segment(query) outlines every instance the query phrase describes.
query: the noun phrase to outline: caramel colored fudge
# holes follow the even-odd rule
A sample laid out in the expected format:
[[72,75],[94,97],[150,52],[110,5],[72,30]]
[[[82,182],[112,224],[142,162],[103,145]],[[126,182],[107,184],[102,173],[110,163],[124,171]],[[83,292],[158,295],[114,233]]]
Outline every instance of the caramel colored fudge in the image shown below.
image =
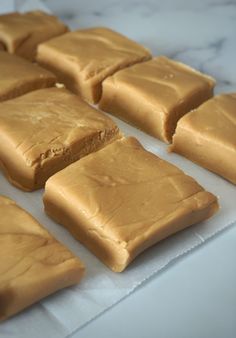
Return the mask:
[[92,103],[98,102],[101,96],[102,82],[106,77],[112,75],[118,70],[139,62],[150,59],[151,55],[149,51],[140,45],[120,34],[106,28],[91,28],[68,33],[62,36],[41,44],[38,48],[37,57],[37,61],[55,73],[61,82],[65,84],[67,88],[77,94],[79,94],[86,100]]
[[8,14],[0,15],[0,43],[8,52],[12,54],[16,54],[22,57],[26,58],[30,60],[34,60],[36,53],[37,45],[40,43],[62,34],[68,31],[68,28],[54,16],[45,13],[40,11],[31,11],[33,12],[21,13],[16,12]]
[[47,88],[30,93],[15,99],[0,104],[0,166],[11,183],[24,190],[29,191],[44,187],[45,182],[51,175],[84,156],[99,149],[109,142],[119,137],[119,130],[113,121],[102,113],[91,107],[76,95],[72,94],[65,89],[51,88]]
[[216,197],[202,188],[195,180],[184,174],[181,170],[144,149],[135,138],[123,138],[114,142],[103,149],[74,163],[53,176],[47,181],[44,199],[45,211],[53,219],[64,226],[80,241],[85,245],[110,268],[114,271],[121,272],[138,254],[159,241],[193,224],[206,219],[214,214],[219,209]]
[[46,70],[35,64],[33,64],[25,60],[20,57],[14,55],[10,55],[6,52],[0,51],[0,101],[11,99],[24,94],[31,91],[38,89],[54,86],[56,81],[56,77],[50,72]]
[[73,255],[66,247],[60,243],[29,214],[18,206],[15,202],[5,197],[0,196],[0,254],[1,258],[0,263],[0,321],[6,319],[45,297],[63,288],[70,286],[79,282],[84,273],[84,267],[80,260]]
[[177,120],[192,109],[198,106],[213,95],[213,89],[215,82],[212,78],[201,73],[179,62],[174,61],[162,56],[160,56],[148,61],[120,71],[108,78],[103,82],[102,97],[98,107],[134,125],[147,133],[168,143],[171,142],[172,136],[175,131]]
[[232,94],[224,94],[215,97],[201,105],[200,107],[186,115],[178,122],[176,132],[173,138],[173,143],[170,148],[171,151],[181,154],[196,163],[220,175],[235,184],[236,184],[236,93]]

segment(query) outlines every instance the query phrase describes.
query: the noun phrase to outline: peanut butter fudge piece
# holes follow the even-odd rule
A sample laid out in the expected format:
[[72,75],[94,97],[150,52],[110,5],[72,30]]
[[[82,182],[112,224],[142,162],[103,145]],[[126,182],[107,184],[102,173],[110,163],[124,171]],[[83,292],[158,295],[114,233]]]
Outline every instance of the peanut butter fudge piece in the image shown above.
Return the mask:
[[80,241],[84,244],[108,266],[114,271],[121,272],[138,254],[159,241],[193,224],[208,218],[216,212],[218,208],[217,198],[210,193],[205,191],[195,180],[184,174],[181,170],[144,149],[135,138],[123,138],[114,142],[103,149],[74,163],[53,176],[47,181],[44,199],[45,210],[54,220],[63,225]]
[[101,96],[101,92],[102,88],[101,83],[106,77],[113,74],[118,70],[139,62],[150,59],[151,55],[147,49],[122,35],[107,28],[92,28],[90,29],[80,30],[68,33],[62,36],[41,44],[38,48],[37,55],[37,61],[49,69],[55,72],[61,82],[65,83],[66,87],[75,93],[80,94],[86,100],[92,103],[98,102]]
[[23,190],[29,191],[44,187],[45,182],[51,175],[84,156],[99,149],[109,142],[119,137],[119,132],[118,128],[112,120],[104,114],[91,107],[80,98],[64,89],[54,88],[49,88],[32,92],[18,98],[0,104],[0,165],[10,182]]
[[20,57],[14,55],[10,55],[4,51],[0,51],[0,101],[11,99],[24,94],[31,91],[38,89],[54,86],[56,82],[56,77],[50,72],[46,70],[35,64],[33,64],[25,60]]
[[71,253],[65,246],[60,243],[28,213],[22,209],[13,201],[0,195],[0,254],[1,258],[0,263],[0,321],[5,319],[17,313],[36,302],[60,289],[70,286],[79,282],[84,273],[84,267],[80,260]]
[[213,89],[215,82],[212,78],[201,73],[179,62],[161,56],[148,61],[120,71],[108,78],[103,82],[102,97],[99,104],[100,108],[136,126],[147,133],[168,143],[171,141],[178,119],[192,109],[198,106],[213,95]]
[[31,11],[33,12],[21,13],[16,12],[8,14],[0,15],[0,42],[9,53],[19,55],[30,60],[34,60],[36,53],[36,49],[38,44],[45,41],[62,34],[68,31],[68,28],[60,21],[54,16],[48,14],[41,11]]
[[220,175],[235,184],[236,184],[236,93],[233,94],[224,94],[215,97],[201,105],[200,107],[186,115],[178,122],[176,132],[173,138],[173,143],[169,150],[180,154],[208,169]]

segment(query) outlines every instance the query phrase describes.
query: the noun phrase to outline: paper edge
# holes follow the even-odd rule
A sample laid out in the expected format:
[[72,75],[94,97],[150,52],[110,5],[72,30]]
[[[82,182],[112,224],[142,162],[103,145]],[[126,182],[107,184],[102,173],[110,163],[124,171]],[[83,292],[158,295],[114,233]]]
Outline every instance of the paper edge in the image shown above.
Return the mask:
[[165,263],[158,269],[146,276],[140,281],[135,284],[130,290],[126,292],[126,294],[119,299],[120,300],[115,301],[105,309],[100,311],[100,312],[95,315],[92,316],[86,321],[78,328],[74,330],[66,336],[64,337],[67,338],[72,338],[74,334],[75,334],[108,311],[115,306],[125,299],[130,295],[144,283],[154,276],[159,274],[161,272],[173,262],[174,263],[176,262],[182,257],[189,254],[192,251],[205,244],[211,240],[215,237],[223,232],[228,228],[232,227],[236,225],[236,220],[235,220],[218,229],[206,237],[206,238],[204,242],[200,242],[191,246],[187,249],[184,250],[178,254],[174,257],[170,259]]
[[[151,278],[160,273],[166,268],[173,262],[174,263],[178,261],[182,257],[183,257],[192,251],[196,249],[211,240],[219,234],[223,232],[228,228],[232,227],[236,224],[236,220],[227,224],[221,228],[216,230],[206,237],[205,240],[195,244],[184,250],[175,256],[170,259],[156,270],[147,275],[143,279],[138,282],[119,299],[110,304],[110,305],[96,314],[92,316],[88,319],[80,326],[64,337],[67,338],[71,338],[75,334],[108,311],[114,307],[125,299],[141,286],[142,284],[146,282]],[[15,2],[15,8],[19,11],[24,12],[34,8],[35,8],[35,4],[32,8],[28,8],[28,6],[32,7],[31,4],[33,3],[37,4],[37,8],[43,10],[48,13],[52,13],[52,11],[39,0],[31,1],[33,0],[26,0],[18,7]]]

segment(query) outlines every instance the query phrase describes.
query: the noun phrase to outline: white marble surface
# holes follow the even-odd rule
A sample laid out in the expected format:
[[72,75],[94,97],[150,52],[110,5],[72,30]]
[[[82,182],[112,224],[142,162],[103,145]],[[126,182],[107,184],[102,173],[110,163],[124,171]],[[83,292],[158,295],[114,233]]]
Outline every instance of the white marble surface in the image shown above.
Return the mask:
[[89,0],[85,1],[67,0],[44,0],[45,4],[65,21],[74,29],[84,27],[103,25],[114,29],[136,40],[150,48],[155,55],[163,54],[182,61],[214,76],[218,82],[216,92],[222,92],[236,91],[236,0],[171,0],[148,0],[144,1],[138,0]]
[[[218,81],[216,92],[225,92],[236,91],[236,1],[209,0],[205,1],[181,0],[177,1],[151,0],[145,1],[125,0],[97,0],[78,1],[72,0],[45,0],[44,3],[56,14],[69,24],[72,29],[94,26],[108,26],[132,38],[150,48],[154,55],[164,54],[187,63],[215,77]],[[226,257],[222,264],[228,263],[228,269],[218,269],[216,262],[220,261],[221,254],[217,258],[217,250],[209,257],[209,251],[206,245],[199,251],[204,253],[199,257],[194,253],[195,260],[185,263],[184,270],[179,267],[175,270],[170,268],[172,274],[165,282],[166,287],[160,285],[161,279],[153,279],[150,284],[154,282],[155,286],[151,287],[143,286],[144,298],[132,298],[134,295],[116,307],[121,308],[119,316],[113,309],[104,315],[104,319],[93,322],[90,330],[86,328],[74,336],[79,337],[132,337],[133,333],[138,338],[153,338],[158,331],[158,337],[172,338],[185,338],[222,338],[236,338],[236,332],[233,317],[224,317],[224,313],[236,313],[236,300],[232,290],[236,281],[235,274],[231,273],[234,269],[236,254],[232,255],[236,236],[231,236],[230,245],[227,237],[218,250],[231,249],[224,251]],[[197,291],[197,283],[202,283],[201,274],[204,274],[204,269],[210,269],[214,264],[216,268],[207,274],[210,281],[209,285],[205,277],[202,287],[193,299],[194,303],[188,302],[189,295],[181,286],[185,285],[188,290],[187,278],[192,287],[191,292]],[[174,323],[174,313],[167,309],[169,305],[176,312],[182,311],[183,317],[177,315],[180,324],[173,325],[174,330],[168,329],[169,323]],[[207,289],[214,299],[216,307],[222,305],[222,311],[216,312],[214,308],[208,306]],[[183,305],[180,310],[172,304],[172,300],[161,297],[161,291],[168,298],[171,294],[176,295],[175,302]],[[203,312],[207,319],[200,331],[198,326],[199,322],[195,316]],[[215,273],[218,279],[217,287],[211,292],[211,284],[215,285],[214,280],[210,280],[211,273]],[[161,323],[150,314],[150,309],[143,308],[143,303],[152,309],[152,314],[156,311],[161,319]],[[197,297],[204,293],[204,297],[196,312]],[[143,314],[132,317],[129,312],[138,310],[138,306]],[[194,264],[199,264],[199,275],[194,273]],[[225,293],[226,297],[222,303],[217,294]],[[184,320],[184,315],[192,320],[190,327]],[[17,6],[22,5],[25,0],[16,0]],[[126,318],[130,320],[127,326],[123,324]],[[171,290],[170,295],[167,289],[167,285]],[[232,283],[226,283],[229,277]],[[158,309],[158,298],[161,305]],[[182,271],[190,271],[187,275]],[[140,324],[135,323],[136,317]],[[223,317],[225,324],[220,322]],[[177,294],[179,289],[183,294]],[[186,303],[190,308],[184,308]],[[145,299],[150,300],[145,304]],[[232,229],[234,235],[236,231]]]
[[[230,233],[224,236],[210,247],[204,247],[200,249],[200,253],[195,253],[181,265],[167,273],[153,280],[136,294],[130,297],[74,336],[79,337],[92,337],[101,332],[96,336],[111,337],[125,337],[134,334],[138,337],[176,337],[206,338],[217,337],[231,338],[236,337],[236,327],[232,313],[236,314],[236,301],[233,286],[236,280],[236,276],[232,271],[236,257],[233,253],[236,232],[234,228]],[[230,0],[190,0],[165,1],[155,0],[142,1],[138,0],[85,1],[61,0],[54,1],[46,0],[46,4],[73,28],[103,25],[108,26],[142,43],[151,49],[154,55],[163,54],[182,61],[214,76],[217,80],[216,93],[236,91],[236,0]],[[224,249],[225,259],[222,268],[218,268],[216,263],[222,256],[219,251]],[[129,318],[128,324],[124,326],[125,318]],[[142,315],[143,309],[142,305],[148,307]],[[124,315],[128,311],[134,315]],[[213,288],[206,284],[212,282]],[[211,277],[217,278],[216,284]],[[155,293],[156,300],[152,299]]]

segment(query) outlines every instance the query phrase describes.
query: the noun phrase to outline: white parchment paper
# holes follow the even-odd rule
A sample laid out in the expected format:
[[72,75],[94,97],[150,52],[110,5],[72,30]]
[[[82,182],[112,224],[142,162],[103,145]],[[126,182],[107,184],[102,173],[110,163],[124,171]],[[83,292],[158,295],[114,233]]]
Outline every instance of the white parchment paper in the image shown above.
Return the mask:
[[66,337],[83,325],[116,303],[129,294],[144,281],[181,255],[188,252],[231,224],[236,220],[236,187],[223,179],[175,154],[167,154],[166,145],[120,121],[115,119],[123,132],[127,135],[135,135],[146,148],[183,169],[186,173],[192,176],[207,189],[220,197],[221,211],[208,221],[203,222],[167,239],[148,250],[135,260],[126,271],[120,274],[114,273],[107,268],[85,248],[79,243],[64,229],[52,221],[44,214],[42,200],[42,191],[30,193],[25,193],[11,186],[4,177],[0,174],[0,193],[10,197],[36,217],[55,237],[66,245],[83,260],[87,268],[87,273],[80,285],[58,292],[11,319],[0,325],[0,338],[14,337],[21,338],[32,337],[36,338],[47,337]]
[[[117,274],[110,271],[102,263],[80,244],[64,229],[49,219],[43,212],[42,196],[43,190],[32,193],[25,193],[11,186],[0,173],[0,193],[16,200],[18,204],[27,210],[59,240],[67,246],[82,259],[87,268],[87,273],[80,285],[58,292],[0,325],[0,338],[25,338],[58,337],[65,338],[129,294],[144,281],[183,254],[188,252],[231,224],[236,221],[236,187],[223,179],[179,156],[174,154],[167,154],[166,145],[116,119],[115,120],[126,135],[136,136],[146,148],[183,169],[188,174],[195,178],[205,188],[218,196],[221,206],[220,212],[211,219],[186,230],[161,242],[138,257],[132,265],[122,274]],[[24,2],[24,10],[33,9],[40,5],[38,1]]]

